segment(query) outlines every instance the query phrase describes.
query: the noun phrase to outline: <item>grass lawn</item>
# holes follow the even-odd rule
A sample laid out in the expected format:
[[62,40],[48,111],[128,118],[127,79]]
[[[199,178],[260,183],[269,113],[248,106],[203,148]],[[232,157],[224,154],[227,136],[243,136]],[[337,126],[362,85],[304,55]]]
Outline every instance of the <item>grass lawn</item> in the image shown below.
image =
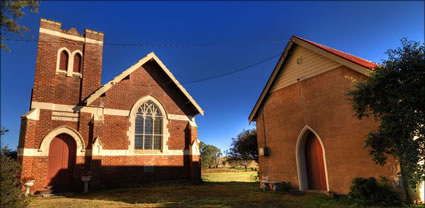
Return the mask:
[[73,207],[77,208],[100,207],[110,208],[127,207],[206,207],[210,208],[215,207],[307,207],[355,207],[349,202],[341,200],[339,201],[320,194],[310,193],[300,196],[296,196],[289,194],[265,192],[259,188],[259,184],[253,181],[256,172],[212,171],[203,171],[203,176],[205,183],[201,185],[183,185],[177,186],[173,185],[152,187],[130,188],[124,188],[99,191],[85,195],[81,194],[65,197],[64,196],[43,198],[35,197],[30,204],[30,208],[48,207],[46,208],[61,207]]
[[203,169],[202,172],[202,178],[204,182],[255,182],[256,180],[257,172],[255,171],[248,171],[246,172],[242,170],[227,169],[223,168],[221,169]]

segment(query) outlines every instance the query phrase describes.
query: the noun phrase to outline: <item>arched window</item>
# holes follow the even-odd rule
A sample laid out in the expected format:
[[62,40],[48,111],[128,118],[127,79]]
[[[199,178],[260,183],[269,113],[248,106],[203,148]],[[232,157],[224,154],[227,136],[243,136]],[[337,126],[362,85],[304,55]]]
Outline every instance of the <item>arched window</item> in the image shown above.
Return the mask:
[[151,101],[147,101],[142,104],[138,109],[135,120],[135,149],[142,150],[161,150],[163,133],[162,127],[163,123],[163,116],[157,106]]
[[60,54],[60,62],[59,69],[62,70],[67,71],[68,67],[68,63],[69,55],[67,52],[68,51],[63,50]]
[[82,59],[80,54],[78,53],[77,52],[74,56],[73,67],[73,72],[80,73],[81,71],[81,66],[82,62],[81,64]]

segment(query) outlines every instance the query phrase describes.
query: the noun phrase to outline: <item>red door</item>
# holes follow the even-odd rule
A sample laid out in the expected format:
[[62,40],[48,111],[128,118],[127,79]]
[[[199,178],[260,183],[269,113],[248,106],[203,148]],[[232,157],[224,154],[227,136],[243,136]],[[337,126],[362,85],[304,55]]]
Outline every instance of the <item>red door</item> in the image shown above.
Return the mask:
[[76,145],[74,139],[70,136],[66,134],[60,134],[55,138],[51,141],[49,149],[48,164],[48,185],[53,187],[53,189],[60,191],[70,188],[73,182],[73,170],[75,165],[76,153]]
[[305,156],[307,172],[307,176],[309,189],[314,190],[327,190],[325,175],[323,156],[321,145],[319,141],[314,134],[310,133],[306,141],[305,148]]

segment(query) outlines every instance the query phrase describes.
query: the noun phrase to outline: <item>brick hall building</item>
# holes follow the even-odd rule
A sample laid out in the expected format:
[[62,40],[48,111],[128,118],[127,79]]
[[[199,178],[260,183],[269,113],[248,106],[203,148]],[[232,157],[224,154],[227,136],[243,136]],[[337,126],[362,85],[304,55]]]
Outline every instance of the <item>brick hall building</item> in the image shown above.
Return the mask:
[[249,122],[256,121],[258,145],[260,150],[259,163],[262,182],[288,181],[299,190],[311,190],[344,194],[348,193],[354,177],[374,177],[378,179],[382,176],[386,177],[390,185],[397,189],[401,186],[398,174],[400,168],[397,161],[390,156],[385,166],[376,165],[368,151],[364,147],[367,134],[379,125],[373,118],[365,118],[358,120],[354,115],[351,102],[346,95],[348,89],[353,88],[353,80],[366,80],[376,65],[369,61],[299,37],[293,36],[288,43],[255,105],[249,117]]
[[101,85],[103,43],[104,33],[87,29],[80,35],[74,27],[66,31],[61,29],[61,23],[41,18],[34,83],[29,110],[22,118],[18,150],[18,158],[22,165],[21,179],[35,178],[35,185],[31,188],[32,192],[50,189],[61,191],[82,190],[81,176],[91,176],[90,187],[136,185],[161,181],[188,181],[196,183],[200,181],[200,171],[199,142],[197,138],[197,128],[194,118],[197,114],[204,114],[201,108],[153,52],[149,54],[104,85]]

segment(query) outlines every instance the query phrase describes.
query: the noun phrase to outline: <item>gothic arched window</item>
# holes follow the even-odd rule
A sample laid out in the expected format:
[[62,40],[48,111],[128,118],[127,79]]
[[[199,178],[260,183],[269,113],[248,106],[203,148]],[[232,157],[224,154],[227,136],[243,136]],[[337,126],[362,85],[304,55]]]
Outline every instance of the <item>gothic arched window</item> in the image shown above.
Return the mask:
[[135,150],[161,150],[163,133],[163,116],[161,112],[157,106],[151,101],[147,101],[142,104],[138,109],[135,120]]
[[68,63],[69,55],[66,50],[62,50],[62,52],[60,54],[60,62],[59,69],[62,70],[67,71],[68,69]]
[[81,64],[82,58],[80,54],[78,53],[77,52],[74,56],[73,67],[73,72],[80,73],[81,73]]

